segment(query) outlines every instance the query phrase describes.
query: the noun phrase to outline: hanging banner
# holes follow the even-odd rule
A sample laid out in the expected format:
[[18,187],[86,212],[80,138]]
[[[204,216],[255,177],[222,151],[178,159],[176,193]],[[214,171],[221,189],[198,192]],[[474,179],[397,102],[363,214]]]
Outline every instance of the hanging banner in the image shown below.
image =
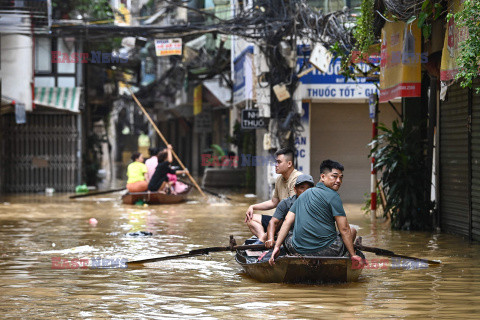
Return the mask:
[[416,23],[407,24],[401,21],[397,22],[386,22],[382,32],[381,56],[380,71],[380,102],[386,102],[395,98],[402,97],[421,97],[421,64],[428,56],[421,54],[421,32]]
[[193,103],[193,112],[194,116],[202,112],[202,84],[198,85],[194,88]]
[[176,38],[172,39],[157,39],[155,40],[155,44],[156,56],[182,55],[182,39],[180,38]]
[[[453,80],[458,72],[456,60],[459,54],[459,48],[458,44],[463,41],[468,37],[468,30],[465,28],[458,28],[455,23],[454,17],[450,17],[452,18],[447,22],[447,26],[445,34],[443,50],[442,51],[442,58],[440,72],[440,81],[446,81]],[[451,2],[450,13],[455,14],[461,10],[463,6],[460,0],[455,0]]]

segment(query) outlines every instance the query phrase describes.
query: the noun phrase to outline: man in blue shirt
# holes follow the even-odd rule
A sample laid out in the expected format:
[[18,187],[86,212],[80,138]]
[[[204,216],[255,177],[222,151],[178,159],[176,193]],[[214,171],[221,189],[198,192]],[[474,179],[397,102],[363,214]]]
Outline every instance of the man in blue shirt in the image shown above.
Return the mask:
[[[361,265],[363,264],[361,257],[355,254],[353,242],[356,236],[356,232],[348,223],[341,199],[337,192],[342,184],[344,167],[340,163],[330,160],[324,160],[320,167],[320,181],[316,186],[305,191],[294,203],[287,215],[280,231],[269,264],[274,265],[274,260],[279,254],[280,247],[285,239],[285,248],[292,254],[326,256],[343,256],[347,251],[351,258]],[[294,222],[295,226],[293,233],[287,237],[289,229]],[[337,225],[340,235],[336,233],[335,222]]]

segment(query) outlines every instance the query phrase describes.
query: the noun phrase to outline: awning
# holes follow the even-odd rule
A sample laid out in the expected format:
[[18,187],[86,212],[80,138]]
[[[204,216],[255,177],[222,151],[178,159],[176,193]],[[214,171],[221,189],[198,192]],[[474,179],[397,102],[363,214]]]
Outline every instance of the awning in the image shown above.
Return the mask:
[[35,87],[34,103],[38,105],[59,109],[64,111],[68,111],[77,113],[79,112],[79,108],[81,91],[82,87]]
[[203,81],[203,85],[208,91],[205,95],[205,99],[209,102],[214,106],[218,106],[231,107],[231,89],[225,86],[221,85],[218,77],[215,78]]

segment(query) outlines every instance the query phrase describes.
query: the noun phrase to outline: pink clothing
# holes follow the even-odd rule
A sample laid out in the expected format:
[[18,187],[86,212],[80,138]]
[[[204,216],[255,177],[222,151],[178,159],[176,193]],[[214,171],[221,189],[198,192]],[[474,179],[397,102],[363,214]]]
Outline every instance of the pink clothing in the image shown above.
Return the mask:
[[173,182],[173,183],[177,182],[177,176],[174,174],[167,173],[167,175],[169,182]]
[[184,192],[188,189],[188,185],[185,184],[179,181],[177,181],[177,176],[173,174],[167,173],[167,176],[169,180],[172,184],[173,190],[175,195],[176,194],[182,193]]
[[188,188],[188,185],[185,184],[179,181],[177,181],[174,185],[174,190],[177,194],[185,192]]
[[146,160],[145,164],[147,168],[147,172],[148,178],[150,181],[152,177],[158,164],[158,158],[155,156],[153,156]]

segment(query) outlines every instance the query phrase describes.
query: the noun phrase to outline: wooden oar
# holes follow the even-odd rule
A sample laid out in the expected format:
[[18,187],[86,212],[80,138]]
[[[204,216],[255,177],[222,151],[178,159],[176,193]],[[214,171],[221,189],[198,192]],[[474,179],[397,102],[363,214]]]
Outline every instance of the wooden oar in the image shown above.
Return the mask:
[[265,245],[261,244],[254,245],[240,245],[236,246],[216,247],[212,247],[192,250],[185,254],[181,254],[177,255],[167,256],[138,260],[128,261],[126,265],[131,265],[149,263],[154,262],[177,259],[189,257],[201,255],[206,255],[212,252],[228,251],[245,250],[266,250]]
[[[203,188],[202,189],[203,191],[207,193],[215,196],[219,198],[224,198],[228,200],[232,200],[232,199],[224,195],[219,194],[207,189]],[[195,186],[185,181],[181,180],[176,180],[190,186]]]
[[437,264],[435,265],[441,264],[441,261],[431,260],[419,258],[403,255],[395,254],[394,252],[384,249],[373,247],[364,246],[360,244],[356,244],[355,247],[361,251],[364,251],[374,253],[377,255],[391,257],[397,257],[405,259],[414,260],[427,263],[430,264]]
[[[167,147],[169,144],[154,122],[134,94],[128,85],[127,88],[132,96],[132,97],[139,107],[143,112],[150,122],[162,140]],[[207,197],[201,189],[197,183],[187,170],[186,173],[189,178],[200,193],[204,198],[208,198]],[[186,168],[175,152],[172,149],[172,154],[177,161],[179,163],[183,170],[186,170]]]
[[71,199],[77,198],[86,197],[97,195],[111,193],[126,190],[125,186],[121,188],[101,191],[91,192],[90,192],[82,194],[78,194],[70,196],[68,197]]

